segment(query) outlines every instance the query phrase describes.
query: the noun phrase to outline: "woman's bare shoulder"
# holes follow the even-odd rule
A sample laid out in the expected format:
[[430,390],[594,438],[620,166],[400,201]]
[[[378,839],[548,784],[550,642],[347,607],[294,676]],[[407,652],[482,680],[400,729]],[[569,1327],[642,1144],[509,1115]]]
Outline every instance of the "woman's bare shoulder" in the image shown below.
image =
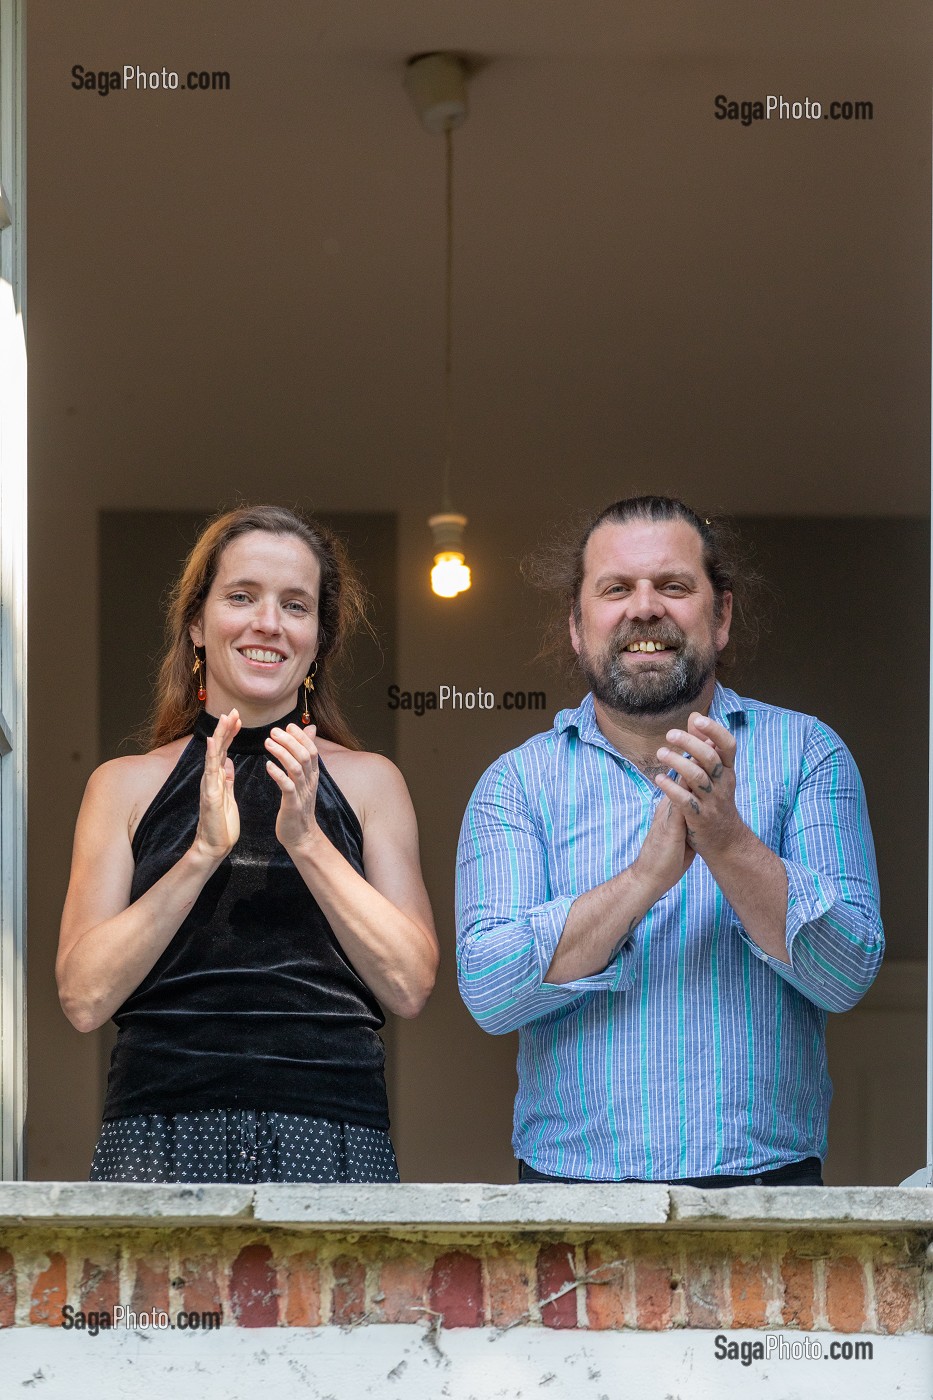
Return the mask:
[[125,818],[130,839],[139,820],[171,773],[188,743],[190,736],[185,736],[144,754],[124,756],[107,761],[92,773],[87,786],[85,802],[94,806],[106,804],[119,819]]
[[337,770],[351,773],[360,778],[365,777],[383,778],[391,774],[401,775],[395,764],[383,755],[373,752],[350,749],[329,740],[318,738],[315,742],[321,757],[330,771],[335,774]]
[[407,788],[403,777],[396,765],[383,755],[366,751],[348,749],[331,741],[320,739],[316,743],[322,759],[335,782],[361,819],[385,798],[407,798]]

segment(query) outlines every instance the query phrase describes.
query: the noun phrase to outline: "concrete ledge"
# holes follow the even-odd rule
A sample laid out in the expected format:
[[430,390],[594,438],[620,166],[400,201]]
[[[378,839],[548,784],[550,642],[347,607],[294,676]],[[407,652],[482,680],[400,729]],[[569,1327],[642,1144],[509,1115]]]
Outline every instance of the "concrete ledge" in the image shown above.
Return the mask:
[[670,1189],[670,1212],[668,1224],[705,1229],[850,1229],[867,1230],[892,1227],[933,1230],[933,1190],[874,1187],[750,1187],[711,1191],[679,1187]]
[[731,1230],[919,1230],[933,1234],[933,1190],[890,1188],[743,1188],[715,1191],[638,1184],[601,1186],[448,1184],[322,1186],[273,1184],[255,1186],[215,1185],[141,1185],[96,1183],[0,1182],[0,1226],[52,1223],[73,1226],[261,1225],[276,1228],[380,1234],[584,1231],[598,1233],[648,1229]]
[[176,1222],[190,1225],[245,1221],[252,1218],[255,1187],[231,1185],[156,1185],[72,1182],[0,1182],[0,1224],[48,1222],[73,1225],[100,1226],[105,1223],[140,1227],[149,1224],[161,1225]]
[[256,1188],[255,1218],[264,1222],[319,1229],[361,1227],[370,1231],[403,1229],[436,1232],[467,1228],[473,1231],[508,1229],[509,1233],[586,1227],[602,1230],[666,1225],[669,1214],[669,1190],[663,1186],[644,1185],[608,1186],[507,1185],[422,1183],[398,1186],[318,1187],[264,1185]]

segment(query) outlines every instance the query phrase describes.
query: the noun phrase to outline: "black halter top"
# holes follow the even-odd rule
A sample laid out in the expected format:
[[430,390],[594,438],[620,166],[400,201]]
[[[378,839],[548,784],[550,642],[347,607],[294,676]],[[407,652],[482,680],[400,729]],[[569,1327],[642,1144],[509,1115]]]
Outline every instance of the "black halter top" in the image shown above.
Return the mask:
[[[300,1113],[384,1129],[388,1127],[383,1045],[377,1032],[385,1020],[376,998],[356,972],[274,830],[281,794],[265,768],[269,727],[240,730],[230,746],[241,831],[236,846],[205,885],[194,906],[151,971],[113,1016],[119,1030],[111,1061],[104,1118],[222,1108]],[[134,902],[180,859],[195,839],[206,742],[217,721],[203,711],[177,764],[140,821],[132,845],[135,863],[130,902]],[[315,811],[322,830],[358,873],[362,874],[362,830],[356,816],[322,763]],[[275,723],[298,722],[296,713]]]

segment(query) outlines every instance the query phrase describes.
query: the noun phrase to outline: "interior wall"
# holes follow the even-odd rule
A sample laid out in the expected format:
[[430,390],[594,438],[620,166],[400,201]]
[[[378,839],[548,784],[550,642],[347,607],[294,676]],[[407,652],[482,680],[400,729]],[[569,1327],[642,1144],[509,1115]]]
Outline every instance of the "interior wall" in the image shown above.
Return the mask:
[[[841,734],[857,761],[866,789],[882,881],[883,910],[891,959],[925,961],[927,946],[927,819],[929,576],[930,539],[927,521],[870,517],[779,520],[773,517],[742,517],[736,522],[768,587],[764,595],[766,624],[755,655],[738,672],[735,686],[779,704],[817,714]],[[893,736],[908,739],[904,758],[893,755]]]

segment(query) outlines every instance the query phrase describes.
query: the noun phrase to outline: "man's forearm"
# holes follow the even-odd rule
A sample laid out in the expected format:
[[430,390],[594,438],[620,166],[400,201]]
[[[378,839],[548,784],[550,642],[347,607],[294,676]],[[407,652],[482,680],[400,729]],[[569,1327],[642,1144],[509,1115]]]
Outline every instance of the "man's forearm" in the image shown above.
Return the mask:
[[687,828],[683,817],[668,801],[658,803],[650,827],[635,861],[613,878],[578,897],[571,907],[544,981],[559,984],[571,982],[602,972],[617,955],[637,925],[665,893],[680,881],[694,859],[694,852],[687,842]]
[[750,938],[767,954],[785,963],[789,962],[786,938],[788,891],[787,874],[782,860],[742,822],[734,839],[721,849],[698,851],[724,896],[732,907]]
[[634,864],[608,881],[579,896],[572,905],[554,955],[543,980],[555,984],[571,982],[602,972],[617,954],[636,926],[660,896],[649,891]]

